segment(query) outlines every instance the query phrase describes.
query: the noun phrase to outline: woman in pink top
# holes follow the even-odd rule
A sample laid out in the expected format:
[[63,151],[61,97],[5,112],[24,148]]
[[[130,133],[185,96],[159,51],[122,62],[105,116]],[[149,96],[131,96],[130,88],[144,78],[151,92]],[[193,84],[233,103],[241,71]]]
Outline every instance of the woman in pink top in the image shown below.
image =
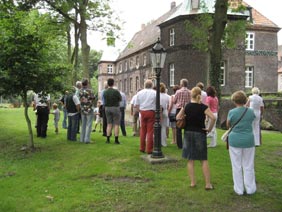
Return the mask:
[[[210,109],[214,116],[215,116],[217,122],[218,112],[218,107],[219,109],[218,103],[218,99],[216,96],[216,91],[214,87],[210,86],[206,89],[207,96],[206,100],[206,104]],[[208,147],[216,147],[217,143],[217,138],[216,125],[214,125],[211,131],[211,132],[206,136],[211,138],[210,145],[209,143]],[[208,126],[210,125],[210,121],[208,118]]]

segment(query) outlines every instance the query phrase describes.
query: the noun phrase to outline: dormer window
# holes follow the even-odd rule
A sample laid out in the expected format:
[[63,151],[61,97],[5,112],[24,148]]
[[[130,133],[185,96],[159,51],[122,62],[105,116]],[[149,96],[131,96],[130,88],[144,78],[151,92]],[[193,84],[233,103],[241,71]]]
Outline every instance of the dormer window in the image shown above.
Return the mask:
[[198,0],[191,0],[191,8],[192,10],[196,10],[199,9],[199,8],[200,4],[199,6],[200,1]]

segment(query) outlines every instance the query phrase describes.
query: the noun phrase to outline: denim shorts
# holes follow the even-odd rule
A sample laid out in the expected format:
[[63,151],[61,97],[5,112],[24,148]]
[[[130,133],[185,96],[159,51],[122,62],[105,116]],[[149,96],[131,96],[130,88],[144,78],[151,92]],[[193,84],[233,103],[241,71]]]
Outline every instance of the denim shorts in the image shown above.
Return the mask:
[[182,153],[182,157],[189,160],[207,160],[207,141],[206,134],[201,132],[189,131],[185,131],[184,134],[183,148]]

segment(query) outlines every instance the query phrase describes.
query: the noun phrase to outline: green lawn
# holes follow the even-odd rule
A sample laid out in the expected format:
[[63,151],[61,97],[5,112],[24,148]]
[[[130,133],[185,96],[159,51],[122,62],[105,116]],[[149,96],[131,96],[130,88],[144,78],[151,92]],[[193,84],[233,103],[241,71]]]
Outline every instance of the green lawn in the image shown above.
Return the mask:
[[[211,191],[204,191],[204,183],[199,163],[196,163],[197,187],[191,189],[186,170],[186,161],[181,158],[181,151],[171,144],[167,147],[162,149],[165,155],[177,159],[176,162],[152,165],[143,160],[139,151],[139,138],[129,136],[120,138],[121,145],[110,144],[105,144],[105,138],[98,132],[92,133],[92,144],[71,143],[66,140],[66,130],[60,129],[59,135],[54,134],[53,117],[50,117],[47,139],[35,138],[35,144],[38,149],[35,153],[20,151],[21,147],[28,142],[28,132],[22,109],[0,109],[0,212],[31,212],[35,211],[50,212],[72,211],[76,212],[91,211],[127,211],[131,212],[144,211],[176,212],[199,211],[213,211],[217,212],[226,211],[282,211],[282,134],[275,132],[263,132],[263,146],[256,149],[256,169],[257,193],[251,196],[238,196],[234,194],[229,156],[224,143],[218,139],[218,148],[209,149],[209,161],[212,180],[215,190]],[[30,114],[34,126],[34,113],[30,109]],[[218,130],[219,138],[224,131]],[[133,134],[128,126],[128,135]]]

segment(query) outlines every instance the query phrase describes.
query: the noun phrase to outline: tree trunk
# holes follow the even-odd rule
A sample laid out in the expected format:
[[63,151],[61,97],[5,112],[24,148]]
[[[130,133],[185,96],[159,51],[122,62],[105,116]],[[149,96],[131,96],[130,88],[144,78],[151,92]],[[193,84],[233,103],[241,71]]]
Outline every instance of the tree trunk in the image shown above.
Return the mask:
[[225,27],[227,22],[227,16],[228,0],[216,0],[214,18],[211,36],[211,38],[209,42],[209,48],[211,65],[210,70],[210,77],[209,75],[211,86],[212,84],[215,88],[217,92],[219,98],[219,100],[221,96],[220,77],[220,72],[222,57],[222,53],[221,42],[224,32]]
[[83,77],[88,79],[90,83],[89,65],[89,61],[90,47],[87,42],[87,26],[85,14],[86,9],[86,5],[82,4],[81,6],[80,4],[80,19],[81,17],[80,26],[80,31],[81,35],[80,37],[82,52],[82,59],[83,73]]
[[27,102],[27,93],[25,92],[22,96],[22,97],[24,104],[24,113],[28,128],[29,136],[30,145],[29,146],[31,150],[34,150],[35,148],[34,144],[33,135],[31,121],[28,114],[28,106],[29,106]]

